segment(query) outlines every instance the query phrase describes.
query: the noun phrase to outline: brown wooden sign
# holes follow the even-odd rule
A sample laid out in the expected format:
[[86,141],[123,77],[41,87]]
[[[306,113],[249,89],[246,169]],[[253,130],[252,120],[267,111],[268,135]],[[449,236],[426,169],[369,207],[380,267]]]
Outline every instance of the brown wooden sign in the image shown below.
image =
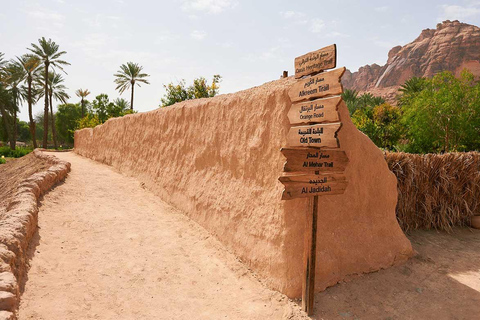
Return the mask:
[[317,195],[328,195],[343,194],[347,186],[347,181],[345,175],[335,174],[324,174],[320,175],[312,174],[298,174],[300,175],[282,176],[278,180],[285,185],[285,189],[282,196],[282,200],[288,200],[298,198],[309,197]]
[[321,73],[320,74],[297,81],[289,91],[289,95],[292,102],[295,102],[305,100],[310,100],[331,95],[339,95],[344,91],[340,80],[346,69],[343,67],[332,71]]
[[336,44],[317,50],[295,58],[295,78],[299,78],[303,76],[312,74],[320,72],[325,70],[332,69],[336,67]]
[[288,133],[287,138],[287,147],[317,147],[338,148],[338,142],[336,136],[336,132],[341,128],[341,123],[333,123],[329,124],[321,124],[305,126],[299,126],[291,127]]
[[327,98],[310,101],[306,101],[298,103],[293,104],[288,114],[289,119],[291,124],[308,123],[335,122],[339,122],[339,115],[337,109],[339,104],[342,100],[340,96],[335,97]]
[[346,151],[334,150],[324,150],[309,148],[300,149],[282,148],[281,151],[287,159],[284,168],[284,172],[343,172],[348,164],[349,160],[345,152]]

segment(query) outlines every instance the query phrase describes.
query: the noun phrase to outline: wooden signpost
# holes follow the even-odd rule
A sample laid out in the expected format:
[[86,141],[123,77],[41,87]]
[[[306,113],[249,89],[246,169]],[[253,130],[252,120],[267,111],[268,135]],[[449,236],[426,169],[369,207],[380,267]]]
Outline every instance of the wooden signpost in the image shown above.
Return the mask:
[[340,80],[346,69],[345,67],[333,71],[317,74],[317,75],[298,80],[289,91],[289,95],[292,102],[307,100],[323,97],[329,95],[339,95],[344,91]]
[[291,124],[296,126],[291,127],[287,136],[287,148],[280,149],[287,159],[283,170],[288,174],[279,177],[280,182],[286,186],[282,196],[283,201],[299,198],[310,198],[309,207],[312,211],[307,214],[306,220],[304,250],[304,279],[302,287],[302,308],[309,315],[313,314],[314,296],[318,208],[318,196],[343,194],[348,185],[344,172],[349,161],[345,152],[341,150],[337,135],[341,127],[338,106],[342,100],[339,95],[344,91],[340,80],[346,69],[342,68],[327,72],[322,72],[336,67],[336,45],[332,45],[306,54],[295,59],[295,78],[299,80],[290,88],[289,93],[290,98],[293,103],[288,115]]
[[289,119],[291,124],[309,123],[328,122],[339,122],[339,116],[337,110],[338,106],[341,101],[341,97],[337,96],[337,97],[318,99],[311,101],[306,101],[298,103],[293,104],[288,114]]
[[291,127],[288,133],[287,138],[287,146],[290,147],[321,147],[338,148],[338,141],[336,137],[336,132],[340,129],[341,123],[333,123],[329,124],[318,124],[314,125],[302,126]]
[[288,200],[298,198],[308,197],[322,195],[329,195],[342,194],[346,188],[347,184],[345,176],[340,174],[324,174],[320,175],[316,174],[301,174],[297,175],[282,176],[278,179],[285,185],[285,190],[283,193],[282,200]]
[[311,52],[296,58],[295,59],[295,78],[299,78],[303,76],[309,75],[320,72],[324,70],[332,69],[336,67],[336,44]]
[[322,173],[343,172],[348,164],[348,159],[345,152],[340,150],[322,150],[311,148],[294,149],[288,148],[284,148],[280,150],[287,159],[284,168],[284,172],[315,172],[317,171]]

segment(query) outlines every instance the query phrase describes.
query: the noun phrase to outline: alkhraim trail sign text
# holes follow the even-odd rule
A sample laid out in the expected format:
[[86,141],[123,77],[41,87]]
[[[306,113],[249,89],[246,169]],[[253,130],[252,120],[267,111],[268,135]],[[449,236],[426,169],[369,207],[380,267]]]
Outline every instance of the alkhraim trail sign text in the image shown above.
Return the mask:
[[336,67],[337,52],[335,44],[306,54],[295,59],[295,76],[297,80],[288,91],[292,105],[287,115],[292,126],[287,134],[287,147],[280,150],[287,159],[284,168],[285,174],[278,179],[285,187],[282,197],[283,201],[299,198],[309,198],[312,211],[307,213],[304,250],[304,278],[302,294],[302,308],[309,315],[313,314],[316,251],[316,237],[318,209],[318,196],[338,195],[343,193],[348,186],[348,182],[344,173],[349,161],[345,152],[340,150],[341,146],[337,137],[341,125],[338,108],[342,100],[341,96],[343,89],[341,82],[341,78],[345,71],[345,67],[326,72],[323,71]]

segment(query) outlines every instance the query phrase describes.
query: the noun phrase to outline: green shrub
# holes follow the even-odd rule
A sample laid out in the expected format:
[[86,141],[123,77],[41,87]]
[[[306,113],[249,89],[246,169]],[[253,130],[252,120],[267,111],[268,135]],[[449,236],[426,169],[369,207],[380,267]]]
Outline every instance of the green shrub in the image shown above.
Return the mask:
[[0,156],[0,164],[5,164],[6,163],[6,159],[2,156],[1,158]]
[[17,146],[15,150],[11,150],[10,147],[6,146],[2,147],[0,147],[0,158],[1,156],[8,157],[19,158],[24,156],[33,151],[29,148],[18,147]]

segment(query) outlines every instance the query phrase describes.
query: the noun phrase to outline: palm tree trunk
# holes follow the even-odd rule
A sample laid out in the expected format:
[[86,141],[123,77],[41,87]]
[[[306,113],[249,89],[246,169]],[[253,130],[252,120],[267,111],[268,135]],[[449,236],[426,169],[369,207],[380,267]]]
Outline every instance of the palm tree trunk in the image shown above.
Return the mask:
[[33,147],[37,149],[36,132],[36,127],[32,112],[32,90],[31,86],[32,84],[32,80],[30,76],[28,79],[28,91],[27,95],[28,105],[29,118],[30,122],[30,131],[32,139]]
[[2,117],[2,121],[10,144],[10,146],[13,150],[13,134],[11,130],[11,127],[9,122],[8,115],[4,107],[0,104],[0,113]]
[[43,144],[43,148],[47,150],[48,130],[48,123],[49,103],[48,80],[48,63],[45,63],[45,82],[44,86],[45,94],[44,115],[44,127]]
[[52,91],[50,91],[50,105],[51,121],[52,133],[54,144],[54,148],[57,149],[56,131],[55,127],[55,123],[53,110],[53,106]]
[[81,103],[81,117],[84,118],[84,100],[82,96]]
[[134,92],[134,83],[132,84],[131,99],[131,109],[133,112],[133,108]]
[[16,93],[13,93],[13,100],[14,104],[13,106],[14,110],[13,115],[13,135],[12,140],[13,144],[11,145],[11,149],[14,150],[15,150],[16,146],[17,134],[17,100]]

